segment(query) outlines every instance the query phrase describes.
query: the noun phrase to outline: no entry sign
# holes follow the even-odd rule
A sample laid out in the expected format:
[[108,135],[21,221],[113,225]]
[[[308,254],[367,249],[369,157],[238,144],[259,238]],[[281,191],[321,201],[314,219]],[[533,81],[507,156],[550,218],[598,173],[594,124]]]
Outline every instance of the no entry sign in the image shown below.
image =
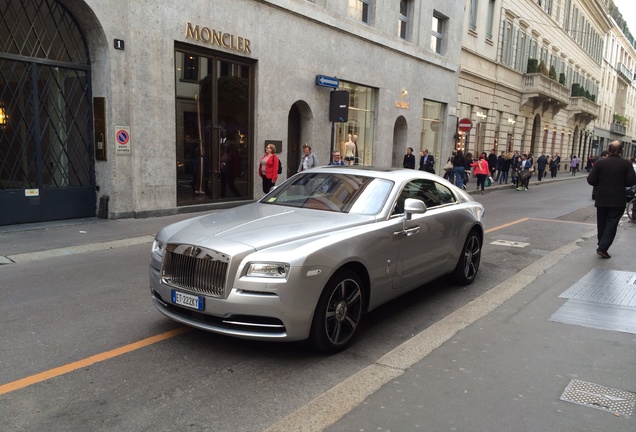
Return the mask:
[[463,118],[458,122],[458,127],[459,131],[464,132],[464,133],[469,131],[472,127],[472,121],[468,118]]

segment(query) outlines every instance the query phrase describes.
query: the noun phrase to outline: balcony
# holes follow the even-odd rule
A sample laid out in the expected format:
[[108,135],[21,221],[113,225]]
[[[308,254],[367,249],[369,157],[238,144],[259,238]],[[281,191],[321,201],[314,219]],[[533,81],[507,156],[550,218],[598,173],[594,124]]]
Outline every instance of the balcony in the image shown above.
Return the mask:
[[524,84],[521,105],[532,104],[533,109],[541,108],[544,114],[551,108],[554,116],[563,108],[567,107],[570,102],[569,89],[546,76],[539,73],[530,73],[524,75]]
[[626,127],[618,123],[614,122],[611,125],[611,132],[618,135],[625,136],[626,134]]
[[629,84],[633,81],[634,77],[634,74],[624,64],[619,62],[618,64],[617,62],[617,69],[616,67],[619,76]]
[[569,118],[574,120],[575,122],[587,124],[599,117],[600,106],[594,102],[584,97],[570,97],[570,103],[568,108],[569,112]]

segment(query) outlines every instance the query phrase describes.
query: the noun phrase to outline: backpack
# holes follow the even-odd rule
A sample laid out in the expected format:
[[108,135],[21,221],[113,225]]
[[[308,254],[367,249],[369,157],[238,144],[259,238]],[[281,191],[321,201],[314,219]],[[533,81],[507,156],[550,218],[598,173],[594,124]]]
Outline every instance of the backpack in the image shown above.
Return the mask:
[[278,174],[282,174],[282,161],[281,163],[280,158],[276,158],[278,159]]

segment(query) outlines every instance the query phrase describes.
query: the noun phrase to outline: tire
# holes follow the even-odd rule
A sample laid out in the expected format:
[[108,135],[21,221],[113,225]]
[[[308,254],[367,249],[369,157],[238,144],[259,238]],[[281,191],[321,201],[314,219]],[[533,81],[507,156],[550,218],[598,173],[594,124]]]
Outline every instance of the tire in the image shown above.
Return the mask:
[[329,353],[335,353],[343,350],[352,342],[359,326],[364,312],[364,291],[362,282],[358,275],[351,270],[345,269],[339,271],[329,280],[322,293],[315,310],[311,328],[310,339],[311,344],[318,350]]
[[628,202],[626,207],[627,215],[629,219],[632,223],[636,223],[636,198],[634,198],[629,203]]
[[471,230],[466,239],[458,262],[450,278],[456,283],[460,285],[468,285],[473,282],[478,272],[480,261],[482,244],[479,236],[476,230]]

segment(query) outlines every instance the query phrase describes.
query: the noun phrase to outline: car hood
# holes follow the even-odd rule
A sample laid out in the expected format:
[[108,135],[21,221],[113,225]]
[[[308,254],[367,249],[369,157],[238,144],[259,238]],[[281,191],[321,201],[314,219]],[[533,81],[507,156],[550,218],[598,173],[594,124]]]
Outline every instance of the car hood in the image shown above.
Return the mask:
[[[296,208],[258,203],[253,203],[231,209],[218,211],[202,217],[197,218],[186,224],[180,223],[180,229],[172,234],[165,240],[169,243],[195,244],[216,249],[241,244],[257,250],[270,246],[299,239],[335,233],[335,231],[375,221],[375,217],[367,215],[348,214]],[[166,231],[171,231],[169,226]]]

